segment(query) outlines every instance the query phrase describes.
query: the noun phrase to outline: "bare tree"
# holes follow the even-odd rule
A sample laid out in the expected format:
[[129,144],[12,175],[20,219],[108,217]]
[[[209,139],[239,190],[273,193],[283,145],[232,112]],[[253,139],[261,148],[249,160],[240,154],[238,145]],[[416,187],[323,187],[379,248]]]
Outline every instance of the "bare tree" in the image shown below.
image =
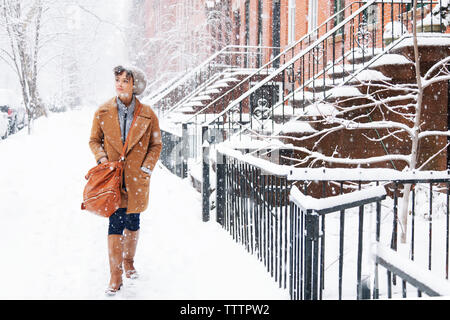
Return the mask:
[[0,25],[6,32],[9,43],[9,50],[1,48],[0,58],[6,62],[15,72],[19,79],[22,91],[23,100],[28,116],[28,129],[30,133],[30,128],[31,120],[43,115],[47,115],[44,107],[40,102],[39,94],[37,86],[38,70],[38,63],[40,48],[42,16],[45,11],[42,0],[38,0],[24,4],[23,1],[13,0],[2,0],[1,9]]
[[[409,164],[409,168],[413,169],[417,169],[419,157],[419,144],[421,139],[430,136],[450,136],[449,131],[441,132],[422,132],[421,128],[422,122],[423,106],[424,90],[433,83],[450,80],[450,56],[442,60],[435,64],[422,79],[420,70],[420,63],[419,48],[417,36],[417,0],[414,0],[413,5],[413,34],[414,60],[417,88],[417,95],[415,109],[414,124],[411,133],[411,137],[412,143]],[[401,212],[401,221],[403,226],[401,234],[401,242],[405,244],[406,240],[408,209],[409,201],[410,197],[411,185],[407,183],[403,196]],[[420,168],[424,167],[423,163]],[[434,154],[430,159],[435,156]],[[445,151],[443,149],[439,151]]]
[[[104,81],[97,81],[103,78],[103,69],[111,62],[122,58],[123,53],[117,50],[124,41],[124,28],[120,19],[125,9],[124,5],[111,6],[109,1],[67,0],[29,0],[25,1],[13,0],[0,0],[0,60],[9,67],[18,78],[24,105],[27,111],[29,124],[35,119],[49,111],[65,111],[79,106],[86,102],[94,102],[101,88],[105,93],[107,89]],[[32,127],[28,125],[29,133]]]

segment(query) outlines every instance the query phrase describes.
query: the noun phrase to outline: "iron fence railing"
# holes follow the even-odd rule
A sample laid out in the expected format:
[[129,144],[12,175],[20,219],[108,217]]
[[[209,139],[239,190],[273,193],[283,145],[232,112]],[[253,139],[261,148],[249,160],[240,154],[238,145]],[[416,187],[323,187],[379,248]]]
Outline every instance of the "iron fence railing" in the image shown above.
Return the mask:
[[[449,236],[449,192],[450,176],[448,172],[424,172],[407,175],[387,169],[390,174],[361,169],[359,178],[355,177],[356,169],[330,170],[322,174],[317,174],[321,169],[294,169],[221,148],[217,151],[216,174],[216,219],[232,237],[260,260],[280,287],[289,290],[292,299],[373,299],[412,297],[424,294],[433,295],[437,292],[445,292],[436,287],[434,292],[429,290],[434,282],[418,275],[428,272],[441,281],[443,287],[448,286]],[[399,234],[404,226],[399,225],[399,197],[405,183],[414,184],[409,212],[408,241],[404,244],[399,242]],[[376,255],[373,251],[373,244],[392,250],[398,255],[395,260],[386,261],[386,255]],[[208,205],[204,214],[205,222],[209,218],[209,192],[204,192],[203,203]],[[405,265],[413,263],[417,271],[398,268],[398,261],[403,261]],[[302,191],[301,198],[293,193],[297,188]],[[380,188],[386,191],[389,196],[385,198]],[[312,195],[319,200],[305,195]]]

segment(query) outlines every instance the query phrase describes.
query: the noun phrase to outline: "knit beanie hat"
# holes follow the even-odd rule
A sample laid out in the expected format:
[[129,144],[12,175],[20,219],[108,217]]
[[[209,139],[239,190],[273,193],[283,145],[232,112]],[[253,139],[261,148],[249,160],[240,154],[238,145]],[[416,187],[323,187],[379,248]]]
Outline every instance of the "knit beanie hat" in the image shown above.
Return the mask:
[[147,84],[147,80],[144,72],[140,69],[134,66],[130,66],[125,68],[132,72],[134,80],[133,85],[133,93],[138,96],[142,94],[145,90]]

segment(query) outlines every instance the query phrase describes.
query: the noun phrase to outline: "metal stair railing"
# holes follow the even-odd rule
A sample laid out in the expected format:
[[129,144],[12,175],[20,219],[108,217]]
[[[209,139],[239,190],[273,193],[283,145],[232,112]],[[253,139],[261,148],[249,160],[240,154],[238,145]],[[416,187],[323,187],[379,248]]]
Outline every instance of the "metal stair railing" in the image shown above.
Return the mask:
[[[184,137],[187,141],[186,145],[195,146],[193,154],[197,157],[202,153],[200,146],[203,144],[197,142],[202,140],[199,134],[204,126],[210,127],[210,133],[213,137],[214,143],[221,142],[227,140],[240,129],[245,128],[252,130],[253,124],[251,113],[254,111],[249,109],[251,95],[264,85],[273,82],[274,78],[281,74],[282,80],[282,90],[281,95],[284,102],[285,88],[285,79],[296,75],[292,73],[289,76],[287,69],[292,67],[302,57],[311,52],[326,39],[340,30],[342,31],[340,37],[344,36],[344,26],[348,25],[352,20],[363,12],[372,4],[376,3],[376,0],[365,3],[361,2],[354,2],[335,14],[311,33],[303,37],[298,41],[262,67],[256,72],[243,80],[233,88],[213,101],[195,115],[183,122],[182,126],[188,126],[191,133]],[[239,93],[239,97],[231,102],[228,107],[219,112],[200,114],[208,108],[217,108],[216,103],[226,104],[226,95],[238,95],[235,91],[241,91],[245,93]],[[335,24],[334,19],[347,12],[352,14],[334,27],[329,29],[328,24]],[[297,85],[302,86],[308,79],[304,74],[297,79],[304,80]],[[282,66],[273,72],[269,71],[269,67],[272,69],[276,64],[282,62]],[[317,68],[313,62],[312,66],[314,71],[308,70],[311,74],[309,78],[316,74]],[[266,76],[261,82],[254,78],[258,75]],[[314,35],[319,35],[323,32],[325,33],[313,42]],[[346,50],[342,50],[342,56],[345,56]],[[296,85],[292,82],[292,92]],[[244,119],[245,115],[250,119]],[[337,61],[340,57],[335,57]],[[237,115],[238,119],[234,119]]]
[[185,103],[188,101],[197,94],[203,91],[210,85],[219,79],[222,75],[222,73],[219,73],[215,74],[187,95],[164,113],[164,116],[167,116],[171,113],[175,111]]
[[254,56],[270,56],[271,50],[279,48],[275,47],[267,47],[247,46],[229,45],[212,55],[202,63],[176,80],[171,82],[163,91],[151,99],[153,105],[160,110],[163,115],[168,106],[172,106],[189,93],[207,80],[213,75],[227,68],[238,68],[243,66],[248,67],[248,66],[257,67],[259,59]]
[[[379,53],[370,60],[363,65],[365,66],[357,70],[345,78],[337,87],[342,87],[349,84],[353,84],[353,81],[358,81],[357,78],[361,73],[368,69],[376,62],[385,55],[388,54],[401,44],[401,43],[410,38],[412,38],[412,34],[404,34],[399,38],[386,47]],[[326,102],[329,97],[333,94],[329,92],[324,92],[323,98],[316,100],[317,103]],[[418,34],[418,37],[423,38],[429,38],[432,37],[428,34],[422,35]],[[308,84],[314,81],[318,77],[316,76],[307,83]],[[279,103],[273,108],[275,109],[283,104]],[[302,115],[293,118],[293,120],[298,120]],[[433,36],[434,39],[437,35]]]
[[[348,85],[352,85],[355,81],[358,82],[358,75],[367,70],[376,62],[385,55],[388,54],[394,50],[406,40],[411,38],[412,34],[404,34],[393,42],[392,42],[375,55],[368,61],[365,62],[362,67],[356,70],[349,75],[342,78],[342,80],[333,88],[342,87]],[[289,99],[293,99],[296,94],[301,94],[301,91],[313,83],[331,69],[330,67],[326,67],[323,71],[320,72],[312,78],[305,82],[304,86],[298,88],[286,96],[284,100],[277,103],[273,106],[273,111],[285,104]],[[253,133],[256,133],[259,129],[260,131],[269,126],[264,126],[273,120],[271,119],[264,119],[258,128],[250,128],[249,125],[241,126],[241,128],[235,131],[234,136],[243,134],[247,129]],[[333,94],[328,90],[323,92],[322,98],[318,94],[317,98],[313,99],[315,104],[325,103]],[[419,32],[418,37],[422,38],[439,37],[438,33],[431,36],[428,32],[422,35]],[[300,114],[296,115],[289,119],[294,121],[299,119],[305,115],[300,112]],[[272,134],[278,133],[274,130],[272,121]],[[442,35],[442,37],[447,37],[449,36]]]
[[[369,50],[372,49],[372,56],[375,56],[375,51],[384,46],[383,40],[389,39],[393,41],[393,36],[385,34],[385,20],[386,2],[389,2],[393,18],[394,6],[402,24],[406,6],[405,2],[381,1],[374,0],[367,2],[355,2],[346,7],[343,12],[351,14],[331,29],[325,24],[314,31],[319,37],[312,43],[312,34],[308,35],[263,66],[259,70],[243,80],[235,87],[219,97],[202,110],[216,107],[217,101],[226,104],[227,94],[237,94],[237,88],[242,87],[241,94],[219,113],[198,113],[182,123],[179,129],[186,128],[181,131],[187,133],[183,139],[185,145],[189,147],[189,155],[186,150],[181,158],[185,160],[193,155],[197,157],[201,155],[202,133],[205,126],[209,127],[210,143],[216,143],[228,140],[234,133],[246,130],[254,133],[256,128],[260,129],[269,128],[268,121],[272,122],[272,130],[275,122],[274,107],[283,107],[281,118],[282,124],[286,119],[283,114],[287,103],[292,103],[292,114],[297,109],[295,95],[305,94],[308,84],[318,84],[320,80],[326,85],[326,72],[336,67],[337,63],[345,69],[346,65],[355,63],[356,53],[358,49],[364,62],[365,54],[369,55]],[[280,102],[275,102],[268,107],[267,113],[255,120],[253,114],[250,98],[265,85],[269,86],[275,84],[281,85]],[[382,13],[381,20],[381,26],[372,26],[366,22],[371,20],[367,9],[371,6],[376,6],[378,14]],[[275,66],[277,59],[282,65],[273,72],[268,72],[270,66]],[[326,22],[334,25],[334,19],[342,12],[338,12]],[[323,49],[321,60],[314,57],[315,53],[320,52],[319,48]],[[367,30],[371,31],[372,39],[371,47],[367,37]],[[266,77],[259,81],[252,76],[256,74],[263,75]],[[272,94],[263,92],[260,98],[266,98]],[[366,30],[359,27],[365,24]],[[346,80],[344,74],[341,83]],[[327,32],[321,35],[322,29]],[[380,23],[378,17],[375,22]],[[244,84],[249,87],[244,89]],[[298,49],[305,47],[302,51]],[[301,73],[296,72],[297,68]]]
[[[411,37],[411,35],[403,35],[398,39],[393,42],[372,58],[367,62],[364,63],[363,67],[356,70],[349,75],[342,78],[342,80],[334,87],[341,87],[346,85],[352,82],[352,80],[356,80],[357,76],[362,72],[368,69],[377,61],[383,56],[388,53],[406,39]],[[316,80],[321,78],[325,74],[333,68],[330,67],[325,67],[324,69],[310,79],[305,82],[305,84],[287,95],[284,100],[277,103],[273,106],[273,110],[275,110],[286,103],[289,99],[294,99],[296,94],[301,94],[301,92],[304,88],[314,84]],[[332,94],[329,90],[321,92],[323,94],[318,94],[316,99],[314,96],[313,101],[316,103],[326,102],[328,98],[330,98]],[[267,119],[262,122],[260,127],[264,128],[264,124],[270,123],[270,119]],[[247,128],[242,126],[242,129],[237,132],[237,134],[242,134]],[[297,120],[304,115],[300,113],[297,117],[291,118],[291,120]]]
[[[384,17],[387,3],[390,7],[392,20],[387,22],[401,23],[402,28],[401,33],[409,31],[407,27],[403,28],[408,21],[403,20],[406,4],[398,1],[369,1],[365,2],[354,2],[345,10],[353,12],[341,22],[291,59],[261,81],[255,83],[252,87],[233,101],[213,119],[204,124],[221,126],[224,130],[227,122],[229,131],[235,131],[240,127],[247,125],[252,130],[254,126],[252,113],[250,97],[264,86],[278,81],[282,85],[281,102],[272,104],[265,112],[265,117],[260,118],[257,127],[262,128],[261,123],[268,118],[274,125],[274,106],[286,105],[288,101],[295,107],[295,94],[301,91],[304,95],[308,85],[313,83],[313,91],[320,88],[315,87],[316,80],[322,80],[322,86],[326,87],[326,72],[337,66],[334,61],[345,56],[348,48],[352,52],[354,58],[356,49],[360,50],[364,62],[364,53],[371,49],[373,53],[380,47],[384,47],[386,39],[394,40],[394,33],[386,35]],[[381,19],[376,19],[372,25],[367,23],[368,8],[381,11],[382,15]],[[242,120],[243,106],[249,117],[247,123]],[[285,97],[286,83],[286,77],[291,85],[290,91]],[[426,4],[439,4],[435,1],[427,1]],[[345,67],[346,60],[345,57],[342,61],[342,66]],[[273,98],[269,94],[264,97],[264,91],[262,98]],[[352,6],[358,7],[354,12]],[[400,13],[394,15],[394,10]],[[339,56],[336,51],[342,51]],[[336,50],[338,46],[340,41],[340,48]],[[284,123],[284,110],[282,116]],[[395,19],[401,18],[400,22]],[[377,28],[378,23],[382,24]],[[436,22],[440,21],[436,17]],[[345,81],[345,76],[341,81]],[[319,58],[315,55],[319,54]]]
[[[323,32],[327,32],[329,27],[328,24],[333,23],[335,19],[347,11],[348,11],[357,3],[352,3],[330,17],[312,31],[302,37],[294,43],[290,45],[279,54],[257,70],[237,84],[235,86],[203,108],[186,121],[189,123],[196,119],[196,124],[201,114],[209,108],[221,101],[223,102],[227,96],[232,95],[234,100],[234,93],[239,91],[245,86],[250,84],[258,76],[266,76],[277,73],[278,70],[272,71],[279,65],[281,60],[285,61],[294,57],[297,52],[301,51],[303,47],[314,41],[314,37]],[[377,2],[377,0],[373,0],[369,3]],[[227,110],[234,106],[228,106]],[[269,81],[263,80],[265,84]],[[205,115],[204,122],[207,121]]]

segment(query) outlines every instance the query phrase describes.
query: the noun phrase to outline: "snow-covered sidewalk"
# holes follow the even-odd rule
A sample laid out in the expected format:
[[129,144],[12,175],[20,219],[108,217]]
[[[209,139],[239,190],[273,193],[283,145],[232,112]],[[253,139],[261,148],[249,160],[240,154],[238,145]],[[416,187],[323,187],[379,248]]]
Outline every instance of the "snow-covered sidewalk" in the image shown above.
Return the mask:
[[[95,216],[80,210],[85,173],[94,165],[94,159],[88,147],[88,140],[94,108],[86,108],[81,110],[51,115],[36,122],[31,136],[27,136],[26,129],[0,142],[0,208],[2,231],[0,235],[0,250],[2,254],[0,269],[2,275],[0,299],[110,299],[103,294],[108,282],[107,237],[107,219]],[[126,280],[124,288],[114,299],[290,299],[287,290],[280,290],[260,262],[232,240],[230,236],[214,221],[202,223],[200,195],[188,183],[170,174],[159,165],[152,176],[149,209],[141,215],[141,234],[136,257],[136,266],[142,277],[132,282]]]

